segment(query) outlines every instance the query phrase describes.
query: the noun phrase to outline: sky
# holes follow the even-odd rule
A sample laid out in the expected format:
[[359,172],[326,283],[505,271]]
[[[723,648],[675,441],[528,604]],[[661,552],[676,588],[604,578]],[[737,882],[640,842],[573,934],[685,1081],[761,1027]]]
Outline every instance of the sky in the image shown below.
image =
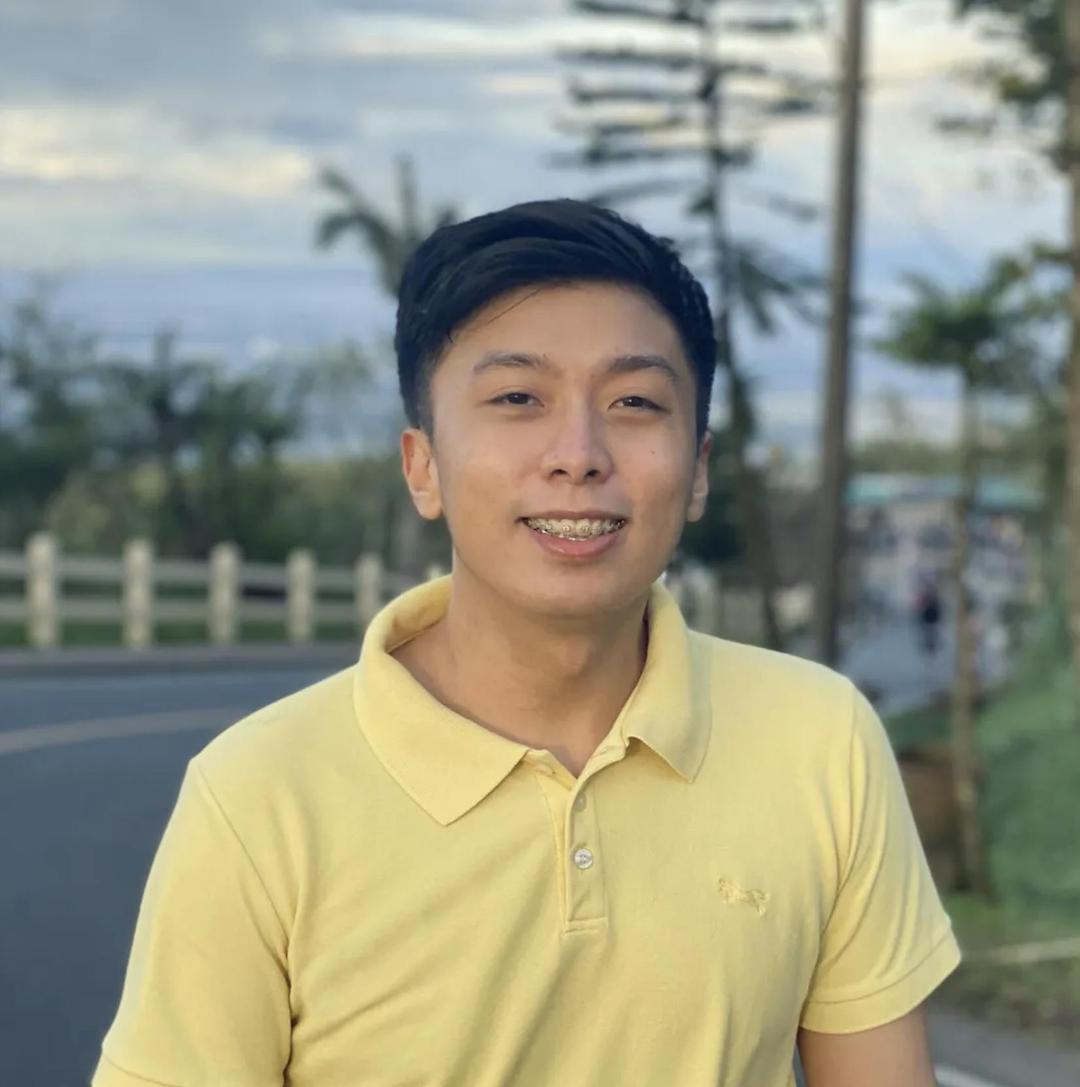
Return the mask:
[[[243,361],[346,338],[384,345],[394,316],[361,249],[347,241],[329,252],[313,248],[314,223],[333,203],[315,179],[324,163],[343,168],[373,202],[390,211],[396,201],[394,157],[407,151],[415,160],[421,198],[428,207],[452,203],[464,217],[522,200],[557,195],[582,196],[627,174],[555,167],[550,156],[578,145],[558,124],[571,118],[565,88],[570,68],[555,54],[559,46],[604,41],[663,45],[658,30],[571,15],[567,0],[187,0],[0,0],[0,305],[20,295],[33,273],[60,275],[59,303],[114,344],[137,351],[161,323],[178,324],[186,342]],[[954,21],[944,0],[892,0],[870,5],[859,287],[873,314],[900,298],[899,273],[918,269],[960,284],[974,278],[988,255],[1036,237],[1061,238],[1065,222],[1064,190],[1039,155],[1013,141],[1000,145],[964,144],[935,130],[935,116],[985,105],[981,94],[954,77],[956,67],[1009,49]],[[762,207],[762,194],[784,194],[828,210],[833,124],[824,119],[777,122],[761,133],[755,165],[732,181],[732,228],[823,269],[827,253],[828,215],[801,226]],[[803,448],[813,440],[824,340],[821,330],[790,323],[773,339],[743,335],[745,363],[756,377],[769,439]],[[951,384],[890,365],[863,347],[857,371],[856,432],[880,426],[882,389],[903,390],[919,423],[930,433],[949,433],[955,413]],[[775,65],[826,77],[834,70],[838,2],[830,0],[823,29],[793,41],[769,41],[766,54]],[[627,204],[623,210],[657,232],[681,238],[692,232],[676,201],[666,198]],[[730,56],[761,56],[761,43],[733,33],[726,38]],[[672,177],[694,170],[690,161],[665,167]]]

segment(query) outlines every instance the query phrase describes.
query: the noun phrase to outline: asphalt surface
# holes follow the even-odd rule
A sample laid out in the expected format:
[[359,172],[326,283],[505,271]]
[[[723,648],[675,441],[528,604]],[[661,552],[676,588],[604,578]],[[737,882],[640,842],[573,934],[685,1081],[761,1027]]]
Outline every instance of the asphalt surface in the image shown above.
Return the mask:
[[[176,796],[187,760],[215,734],[247,712],[319,679],[347,663],[350,654],[335,650],[323,659],[270,653],[263,668],[251,654],[199,668],[191,663],[171,667],[166,654],[158,655],[152,669],[133,670],[129,660],[98,654],[91,670],[57,664],[45,671],[0,663],[0,963],[0,1084],[27,1087],[84,1087],[97,1058],[101,1040],[116,1010],[140,898],[152,857]],[[1056,1053],[947,1015],[937,1015],[931,1024],[941,1087],[1076,1087],[1080,1082],[1080,1057]]]

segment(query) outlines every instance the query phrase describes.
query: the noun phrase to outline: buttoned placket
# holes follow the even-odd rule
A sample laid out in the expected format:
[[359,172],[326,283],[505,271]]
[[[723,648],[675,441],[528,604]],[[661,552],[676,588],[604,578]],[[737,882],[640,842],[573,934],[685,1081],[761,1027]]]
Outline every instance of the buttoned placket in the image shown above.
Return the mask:
[[546,803],[558,846],[555,857],[563,933],[595,931],[606,927],[608,915],[603,851],[599,831],[597,805],[589,795],[595,796],[595,779],[602,769],[624,758],[625,748],[619,741],[612,741],[594,752],[576,779],[549,751],[532,749],[526,756]]

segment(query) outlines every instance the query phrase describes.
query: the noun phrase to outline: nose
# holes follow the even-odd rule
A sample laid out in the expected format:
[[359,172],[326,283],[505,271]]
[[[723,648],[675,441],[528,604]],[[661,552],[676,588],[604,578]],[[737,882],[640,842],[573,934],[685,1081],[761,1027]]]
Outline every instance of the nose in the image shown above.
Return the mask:
[[560,414],[553,428],[543,456],[543,469],[546,475],[561,475],[576,483],[591,479],[604,479],[612,473],[613,461],[607,443],[604,423],[589,406],[578,406]]

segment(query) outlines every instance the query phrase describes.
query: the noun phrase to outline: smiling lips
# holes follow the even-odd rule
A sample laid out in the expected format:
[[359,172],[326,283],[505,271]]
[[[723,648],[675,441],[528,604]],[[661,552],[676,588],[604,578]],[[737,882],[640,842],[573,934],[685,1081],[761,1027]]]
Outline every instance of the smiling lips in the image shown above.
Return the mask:
[[616,532],[627,522],[623,518],[581,518],[575,519],[563,518],[530,517],[522,519],[529,527],[544,534],[570,540],[588,540]]

